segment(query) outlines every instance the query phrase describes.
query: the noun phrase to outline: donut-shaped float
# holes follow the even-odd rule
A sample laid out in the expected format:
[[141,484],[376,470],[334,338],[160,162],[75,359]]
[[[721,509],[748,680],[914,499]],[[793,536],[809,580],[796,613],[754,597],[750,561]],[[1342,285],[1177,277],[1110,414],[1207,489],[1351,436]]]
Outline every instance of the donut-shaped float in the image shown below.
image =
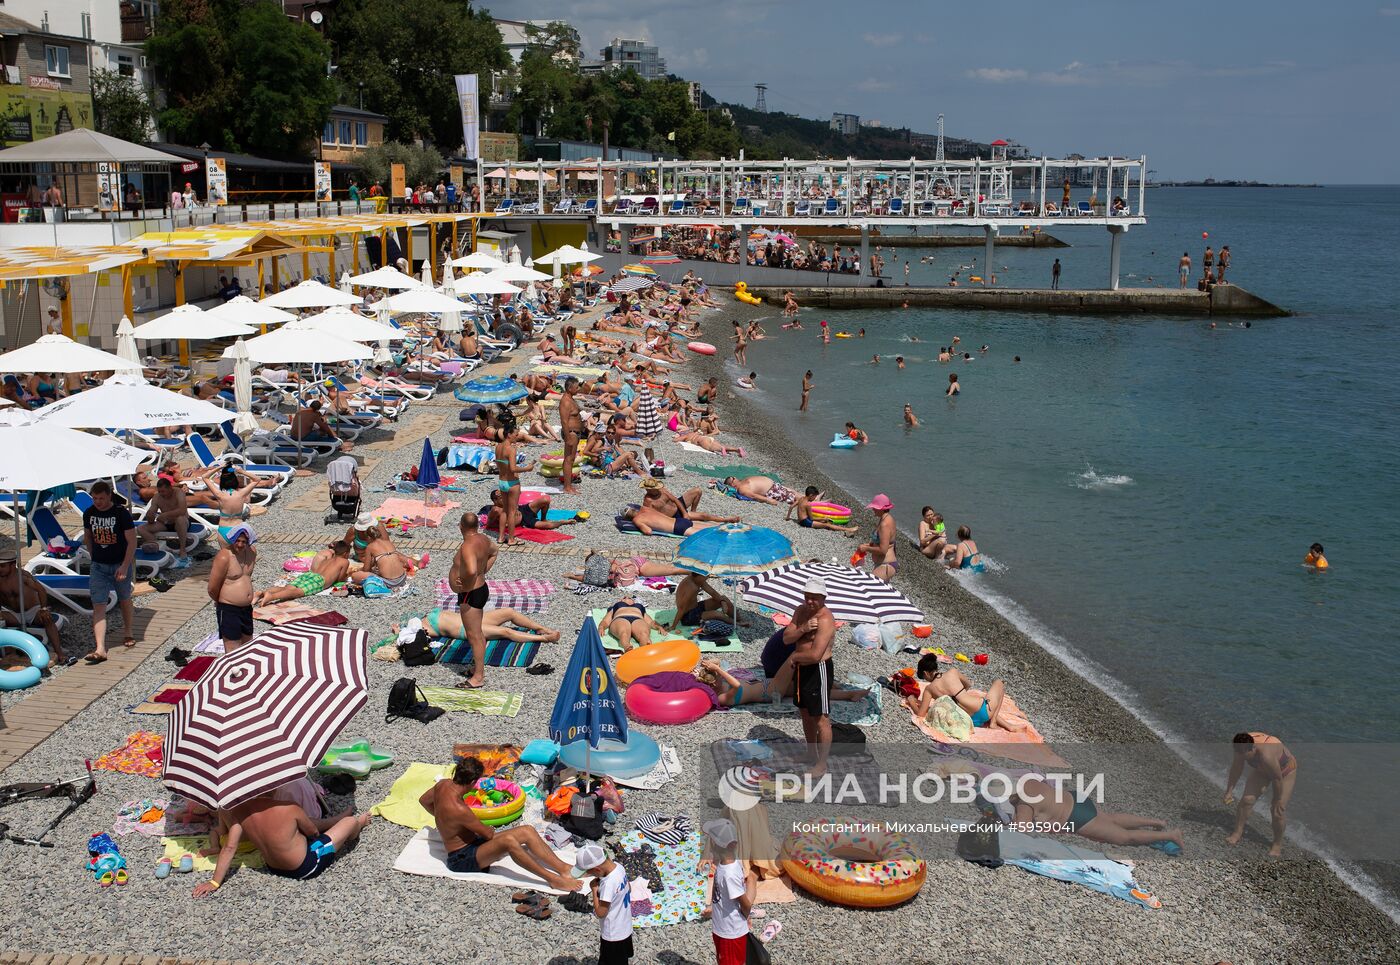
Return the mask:
[[849,507],[829,502],[813,502],[809,507],[813,518],[840,524],[849,523],[852,511]]
[[714,355],[716,352],[716,348],[713,344],[697,341],[688,342],[687,348],[694,353],[705,355]]
[[464,795],[464,799],[471,807],[475,815],[484,822],[507,817],[513,818],[523,809],[525,801],[525,793],[519,785],[512,781],[490,777],[483,777],[476,782],[475,789]]
[[577,771],[588,769],[591,773],[622,779],[639,776],[650,771],[660,761],[660,749],[654,739],[636,730],[631,730],[625,743],[607,738],[601,741],[598,747],[590,749],[587,740],[577,740],[562,747],[559,756],[561,762]]
[[634,683],[627,687],[624,701],[629,715],[638,722],[670,725],[687,724],[698,720],[712,709],[711,699],[702,690],[694,689],[677,692],[660,691],[641,683]]
[[691,672],[700,660],[700,648],[692,641],[683,639],[673,639],[636,647],[624,654],[618,659],[615,669],[616,678],[623,684],[630,684],[635,680],[650,674],[668,671]]
[[30,661],[31,666],[10,670],[0,671],[0,691],[12,691],[31,687],[41,682],[43,669],[48,666],[50,658],[45,645],[32,635],[19,629],[0,629],[0,648],[12,648],[23,652]]
[[913,898],[921,888],[926,876],[926,864],[908,839],[902,835],[885,832],[866,833],[850,830],[861,825],[854,821],[833,821],[831,831],[794,832],[784,841],[781,863],[793,882],[813,895],[840,905],[872,908],[898,905]]

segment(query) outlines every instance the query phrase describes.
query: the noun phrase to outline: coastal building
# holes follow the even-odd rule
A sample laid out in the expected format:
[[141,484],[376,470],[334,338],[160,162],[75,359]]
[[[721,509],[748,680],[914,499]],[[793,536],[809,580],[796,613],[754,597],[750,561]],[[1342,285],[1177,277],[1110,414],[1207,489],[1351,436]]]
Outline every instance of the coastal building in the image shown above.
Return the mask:
[[687,83],[688,94],[692,107],[697,110],[702,110],[705,93],[703,87],[699,82],[692,81]]
[[667,72],[665,59],[660,56],[658,47],[640,40],[614,38],[609,45],[600,50],[601,60],[592,66],[601,71],[633,69],[644,79],[653,80],[665,78]]
[[845,136],[853,136],[858,133],[861,125],[859,115],[846,113],[833,113],[830,123],[830,128]]
[[321,137],[320,158],[327,161],[353,161],[358,154],[369,148],[383,144],[385,127],[388,120],[386,116],[346,105],[337,105],[332,108]]
[[[5,12],[0,14],[0,51],[4,64],[3,81],[0,86],[0,141],[6,147],[37,140],[77,128],[93,128],[93,116],[90,80],[91,38],[78,34],[61,33],[41,24],[36,25]],[[90,19],[82,21],[78,29],[90,29]],[[114,17],[119,32],[121,22]]]
[[501,34],[503,45],[515,64],[519,64],[524,53],[535,41],[533,34],[551,27],[563,30],[569,37],[571,50],[561,50],[556,55],[556,62],[576,62],[581,39],[578,31],[566,22],[555,20],[511,20],[494,18],[494,22]]
[[87,48],[86,62],[94,70],[107,69],[132,78],[144,87],[150,88],[153,83],[143,53],[143,43],[152,30],[158,5],[156,0],[91,0],[87,2],[55,2],[51,0],[6,0],[0,6],[7,17],[18,19],[51,36],[65,38],[70,45],[81,44]]

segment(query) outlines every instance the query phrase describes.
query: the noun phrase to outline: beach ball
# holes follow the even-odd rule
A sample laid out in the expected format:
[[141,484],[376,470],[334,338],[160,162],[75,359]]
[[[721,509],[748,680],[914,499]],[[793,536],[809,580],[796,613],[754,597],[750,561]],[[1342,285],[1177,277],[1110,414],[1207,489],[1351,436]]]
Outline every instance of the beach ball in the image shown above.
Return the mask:
[[1209,232],[1203,231],[1202,234],[1202,238],[1205,239],[1209,238]]

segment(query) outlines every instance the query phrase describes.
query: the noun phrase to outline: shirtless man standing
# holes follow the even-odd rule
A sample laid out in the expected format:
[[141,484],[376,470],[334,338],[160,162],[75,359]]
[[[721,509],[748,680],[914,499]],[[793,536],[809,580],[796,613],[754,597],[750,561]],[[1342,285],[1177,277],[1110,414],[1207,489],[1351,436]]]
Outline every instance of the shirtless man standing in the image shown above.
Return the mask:
[[[57,621],[47,606],[47,592],[34,576],[17,565],[17,556],[13,550],[0,552],[0,625],[24,628],[43,627],[47,645],[51,655],[51,663],[70,666],[77,661],[77,657],[68,658],[63,648]],[[20,614],[20,591],[22,581],[24,614]]]
[[1179,262],[1179,276],[1180,286],[1183,290],[1187,287],[1191,273],[1192,262],[1188,252],[1184,252]]
[[462,536],[462,543],[455,555],[449,571],[449,586],[457,595],[459,611],[466,630],[466,637],[473,650],[473,670],[463,683],[469,689],[478,689],[484,685],[484,662],[486,643],[482,627],[483,612],[490,596],[485,577],[497,558],[497,547],[478,531],[478,519],[475,513],[468,512],[463,514],[459,523]]
[[227,535],[227,545],[219,551],[212,563],[207,592],[216,605],[217,630],[227,652],[235,649],[250,641],[254,631],[252,614],[254,593],[252,574],[258,554],[251,548],[257,537],[246,524],[237,524]]
[[573,465],[576,451],[584,429],[579,407],[575,397],[579,384],[576,377],[571,376],[565,380],[562,394],[559,401],[559,411],[563,436],[563,458],[560,477],[564,493],[574,494],[578,491],[574,486]]
[[830,714],[830,703],[834,680],[832,649],[835,631],[835,620],[825,602],[827,593],[825,581],[815,576],[804,587],[804,601],[792,615],[791,621],[782,634],[784,644],[795,647],[792,658],[796,668],[795,704],[800,708],[804,736],[815,757],[810,774],[818,777],[826,773],[832,737]]
[[259,606],[316,595],[329,587],[346,580],[349,572],[349,560],[350,544],[342,540],[330,544],[313,557],[308,570],[293,577],[287,586],[261,591],[254,596],[253,604]]
[[804,375],[802,380],[801,399],[798,411],[808,411],[809,400],[810,392],[813,386],[813,371],[807,370]]
[[198,884],[193,891],[194,897],[201,898],[216,892],[223,884],[244,836],[254,844],[272,874],[297,880],[308,880],[319,876],[333,861],[338,850],[358,837],[371,821],[371,814],[355,815],[349,811],[330,818],[315,821],[297,804],[277,800],[270,796],[259,796],[221,813],[221,822],[226,822],[224,841],[211,880]]
[[183,489],[174,486],[168,477],[160,477],[156,484],[154,497],[146,519],[137,526],[138,539],[143,543],[156,543],[159,533],[174,531],[178,539],[178,553],[174,568],[185,569],[192,564],[187,552],[187,539],[190,521],[186,496]]
[[484,774],[482,764],[477,758],[466,758],[458,763],[451,777],[439,780],[420,797],[419,805],[435,818],[436,828],[446,850],[446,863],[449,870],[462,873],[487,872],[492,864],[508,856],[523,869],[543,880],[550,888],[568,892],[580,890],[581,882],[571,876],[572,867],[559,859],[533,827],[525,826],[502,830],[486,827],[464,799]]

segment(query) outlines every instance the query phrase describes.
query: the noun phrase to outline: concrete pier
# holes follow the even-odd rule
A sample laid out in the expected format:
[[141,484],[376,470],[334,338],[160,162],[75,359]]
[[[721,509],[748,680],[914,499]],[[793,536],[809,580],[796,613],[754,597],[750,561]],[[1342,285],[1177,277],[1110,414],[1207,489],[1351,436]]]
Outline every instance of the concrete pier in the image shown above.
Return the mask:
[[[949,234],[929,235],[883,234],[873,233],[869,236],[872,244],[890,248],[964,248],[983,247],[984,235],[953,235]],[[1014,234],[998,235],[996,243],[998,247],[1039,248],[1062,248],[1071,247],[1067,242],[1043,232],[1038,234]],[[859,231],[806,233],[798,229],[794,234],[805,243],[808,239],[821,244],[851,244],[859,239]]]
[[924,307],[959,308],[1005,311],[1094,314],[1172,314],[1202,316],[1283,317],[1293,314],[1235,285],[1220,285],[1207,294],[1193,289],[1163,289],[1067,290],[995,288],[833,287],[784,288],[769,286],[753,287],[749,290],[772,304],[781,305],[784,291],[792,290],[800,305],[830,309]]

